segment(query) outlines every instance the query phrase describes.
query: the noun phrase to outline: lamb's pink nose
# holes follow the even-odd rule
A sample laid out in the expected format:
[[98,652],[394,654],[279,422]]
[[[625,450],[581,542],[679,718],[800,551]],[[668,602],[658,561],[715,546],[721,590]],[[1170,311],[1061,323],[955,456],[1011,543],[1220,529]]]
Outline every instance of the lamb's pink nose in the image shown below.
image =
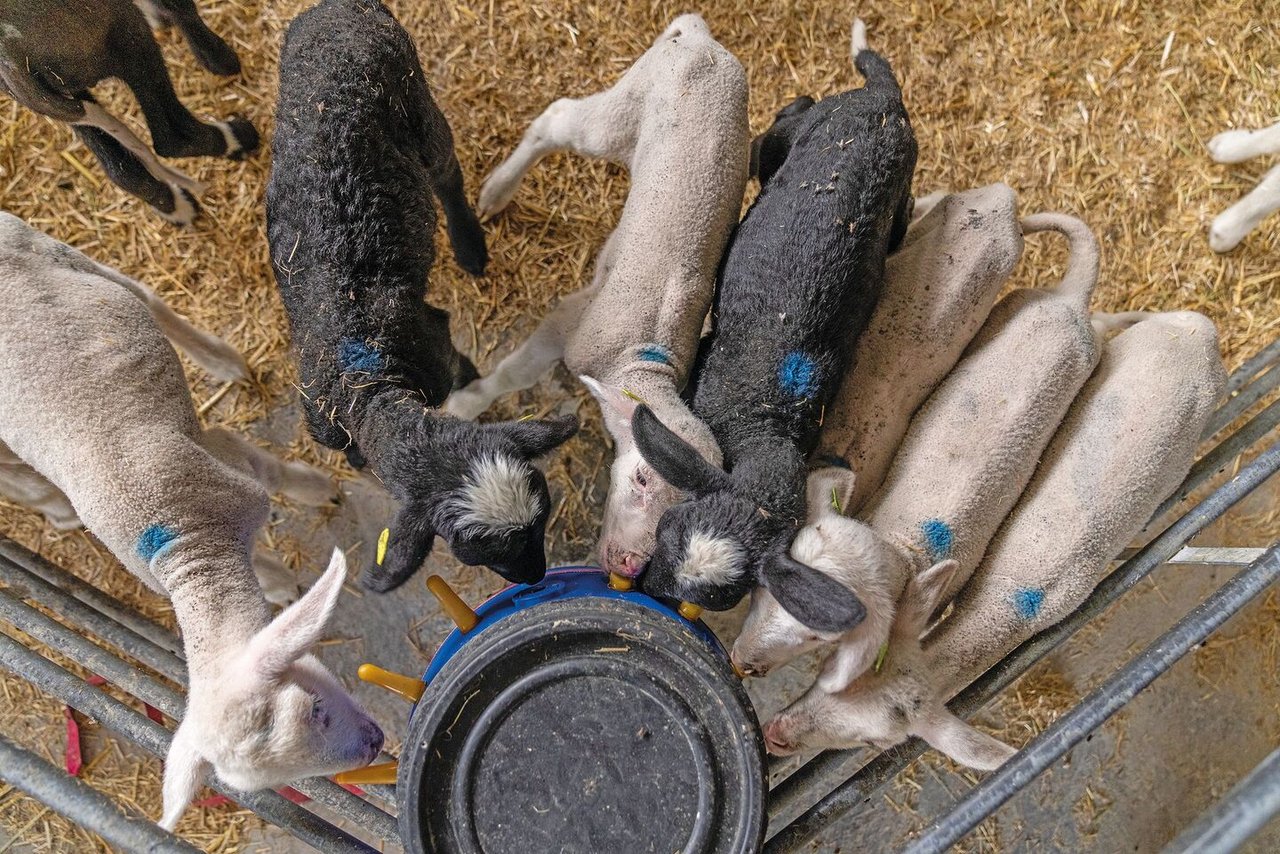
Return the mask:
[[771,754],[777,756],[787,756],[794,752],[794,748],[786,739],[783,733],[783,728],[779,720],[775,719],[769,722],[764,729],[764,735],[767,751]]
[[631,552],[623,553],[621,561],[622,574],[628,577],[633,578],[638,577],[643,571],[645,566],[645,562],[641,556]]

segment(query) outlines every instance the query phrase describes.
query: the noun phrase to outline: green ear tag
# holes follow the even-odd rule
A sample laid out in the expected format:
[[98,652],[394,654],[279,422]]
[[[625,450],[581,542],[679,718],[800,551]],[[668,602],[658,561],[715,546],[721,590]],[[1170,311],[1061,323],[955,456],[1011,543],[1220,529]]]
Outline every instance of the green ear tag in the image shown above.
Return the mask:
[[842,514],[842,510],[836,488],[833,485],[831,492],[831,505],[837,512]]
[[873,669],[876,674],[880,673],[887,659],[889,648],[889,641],[886,640],[880,648],[873,666]]
[[638,403],[647,405],[646,401],[635,393],[624,387],[621,390],[623,395]]
[[377,546],[376,559],[377,566],[383,565],[387,548],[389,537],[389,528],[384,528],[379,537]]

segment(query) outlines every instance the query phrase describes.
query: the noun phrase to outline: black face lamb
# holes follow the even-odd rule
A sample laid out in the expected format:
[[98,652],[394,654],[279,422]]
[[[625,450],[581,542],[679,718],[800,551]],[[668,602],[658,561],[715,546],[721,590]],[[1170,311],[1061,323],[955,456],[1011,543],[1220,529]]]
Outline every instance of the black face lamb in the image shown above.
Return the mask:
[[489,566],[511,581],[534,582],[545,574],[544,531],[550,505],[545,478],[529,461],[566,441],[577,430],[576,418],[480,425],[448,417],[435,410],[453,389],[475,378],[474,367],[450,343],[448,314],[423,302],[434,256],[435,194],[445,209],[449,238],[462,268],[482,275],[487,259],[482,229],[467,202],[448,124],[428,92],[412,40],[377,0],[326,0],[290,23],[282,56],[272,175],[267,194],[268,230],[273,262],[298,357],[303,406],[312,436],[326,446],[344,451],[353,467],[371,469],[401,506],[378,549],[376,565],[361,578],[367,588],[387,591],[406,581],[425,559],[438,533],[460,561]]
[[657,547],[645,575],[646,590],[716,609],[730,608],[755,584],[764,585],[799,621],[821,631],[845,631],[862,619],[863,607],[849,591],[788,557],[789,546],[805,516],[806,457],[816,446],[823,414],[849,368],[854,346],[879,298],[887,253],[901,241],[911,214],[910,184],[916,158],[916,143],[893,71],[885,60],[865,47],[865,29],[859,20],[854,27],[854,63],[866,79],[865,87],[818,101],[800,98],[779,113],[774,125],[753,146],[753,160],[762,181],[761,193],[733,235],[721,269],[713,314],[713,331],[703,343],[692,411],[710,426],[724,452],[726,471],[715,470],[648,412],[633,419],[635,438],[642,455],[665,479],[693,493],[693,500],[668,510],[659,523]]

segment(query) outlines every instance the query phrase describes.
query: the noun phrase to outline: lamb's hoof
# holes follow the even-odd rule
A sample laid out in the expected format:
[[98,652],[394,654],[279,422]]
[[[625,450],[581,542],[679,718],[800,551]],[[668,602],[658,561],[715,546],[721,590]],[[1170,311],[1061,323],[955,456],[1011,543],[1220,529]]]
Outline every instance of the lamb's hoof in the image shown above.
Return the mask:
[[198,202],[193,194],[184,188],[171,184],[170,189],[173,195],[173,207],[171,211],[155,208],[156,212],[166,221],[183,226],[190,226],[198,216],[200,208]]
[[216,37],[196,50],[193,44],[193,50],[199,63],[208,71],[218,76],[232,76],[241,73],[241,63],[236,53],[220,38]]
[[242,160],[257,149],[260,144],[260,137],[254,125],[247,118],[237,115],[222,124],[227,140],[227,150],[224,156],[233,160]]
[[1226,164],[1240,163],[1252,158],[1256,153],[1249,144],[1253,133],[1247,130],[1238,129],[1223,132],[1216,135],[1207,143],[1207,148],[1212,159],[1216,162]]
[[481,242],[476,246],[464,245],[455,247],[455,256],[460,267],[469,274],[476,277],[483,277],[488,263],[488,256],[486,246]]
[[501,175],[501,167],[487,178],[482,187],[475,210],[480,221],[485,222],[493,218],[506,208],[514,196],[516,185]]
[[1208,241],[1211,249],[1215,252],[1221,254],[1229,252],[1236,248],[1248,233],[1231,224],[1220,224],[1215,220],[1210,229]]

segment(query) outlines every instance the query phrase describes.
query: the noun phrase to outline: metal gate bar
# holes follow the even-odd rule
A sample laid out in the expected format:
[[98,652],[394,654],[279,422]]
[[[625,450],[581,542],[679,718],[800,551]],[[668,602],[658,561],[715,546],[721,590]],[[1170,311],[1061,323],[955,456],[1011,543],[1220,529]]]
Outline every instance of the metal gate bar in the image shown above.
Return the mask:
[[1165,848],[1163,854],[1227,854],[1239,848],[1280,813],[1280,747],[1259,764],[1218,803],[1208,810]]
[[967,793],[946,813],[934,821],[908,850],[906,854],[942,854],[1020,791],[1170,668],[1195,646],[1203,641],[1280,577],[1280,546],[1273,546],[1261,558],[1236,575],[1082,700]]
[[[1178,552],[1188,541],[1280,469],[1280,445],[1279,441],[1173,524],[1126,563],[1102,580],[1081,607],[1058,623],[1032,637],[976,680],[950,704],[950,709],[966,719],[1153,570]],[[923,753],[927,746],[916,738],[879,755],[832,789],[832,784],[841,778],[857,751],[829,751],[812,759],[773,789],[769,802],[770,818],[775,818],[815,791],[829,792],[786,827],[780,828],[766,846],[766,852],[793,851],[857,805],[869,803],[871,795]]]
[[[172,737],[167,729],[4,634],[0,634],[0,666],[19,676],[35,683],[43,690],[76,709],[100,722],[119,735],[128,739],[154,755],[164,757]],[[244,793],[226,787],[214,777],[210,782],[212,788],[250,809],[322,851],[344,854],[371,854],[375,849],[275,792],[267,791]]]
[[95,789],[0,735],[0,779],[44,804],[79,825],[90,829],[111,844],[126,851],[146,850],[150,854],[199,854],[199,849],[160,828],[152,821],[129,811]]
[[[22,595],[58,613],[67,614],[66,607],[84,607],[62,590],[23,572],[22,568],[0,556],[0,579],[11,585],[10,590],[0,590],[0,618],[65,654],[81,665],[103,676],[178,721],[182,718],[185,702],[181,694],[138,671],[134,667],[17,599]],[[395,819],[383,810],[325,779],[314,778],[294,783],[294,788],[316,801],[336,811],[345,818],[385,842],[400,842]],[[94,631],[102,627],[128,651],[141,648],[148,652],[149,663],[159,672],[179,683],[185,682],[185,666],[175,656],[159,654],[154,645],[132,636],[131,631],[95,613]],[[103,619],[113,624],[103,627]]]

